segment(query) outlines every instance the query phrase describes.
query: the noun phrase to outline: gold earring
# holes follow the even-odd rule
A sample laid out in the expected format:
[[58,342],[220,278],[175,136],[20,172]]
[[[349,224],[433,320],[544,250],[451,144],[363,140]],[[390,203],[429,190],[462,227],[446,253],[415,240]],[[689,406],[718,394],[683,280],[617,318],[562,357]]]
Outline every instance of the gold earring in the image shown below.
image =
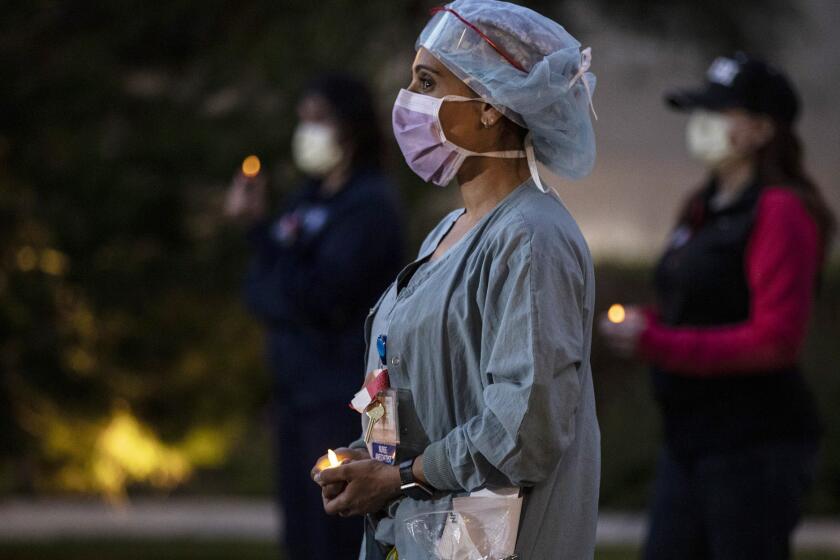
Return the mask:
[[485,129],[486,128],[490,128],[491,124],[489,121],[482,119],[482,121],[481,121]]

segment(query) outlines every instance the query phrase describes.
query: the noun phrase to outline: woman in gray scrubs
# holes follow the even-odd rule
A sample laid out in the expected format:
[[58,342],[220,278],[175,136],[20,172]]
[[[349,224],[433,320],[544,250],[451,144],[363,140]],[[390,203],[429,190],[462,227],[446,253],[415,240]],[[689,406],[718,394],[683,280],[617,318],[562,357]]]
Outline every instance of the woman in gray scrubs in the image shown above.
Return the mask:
[[[593,558],[600,468],[599,436],[590,366],[590,346],[594,297],[594,278],[590,254],[579,228],[555,192],[539,176],[537,162],[571,180],[588,174],[594,162],[594,136],[589,115],[594,76],[588,72],[590,53],[558,24],[524,7],[491,0],[459,0],[437,10],[418,39],[410,86],[398,94],[393,113],[394,132],[409,166],[424,179],[441,186],[456,180],[465,206],[448,214],[423,242],[417,259],[403,270],[371,311],[365,326],[368,372],[385,364],[398,398],[399,444],[394,465],[372,459],[362,439],[338,451],[346,463],[330,469],[313,468],[313,478],[322,488],[325,511],[334,515],[366,515],[366,532],[361,557],[368,560],[398,554],[400,559],[421,560],[431,557],[410,531],[411,520],[425,513],[452,510],[454,498],[482,489],[519,488],[523,499],[515,550],[521,559]],[[377,352],[377,339],[388,342]]]

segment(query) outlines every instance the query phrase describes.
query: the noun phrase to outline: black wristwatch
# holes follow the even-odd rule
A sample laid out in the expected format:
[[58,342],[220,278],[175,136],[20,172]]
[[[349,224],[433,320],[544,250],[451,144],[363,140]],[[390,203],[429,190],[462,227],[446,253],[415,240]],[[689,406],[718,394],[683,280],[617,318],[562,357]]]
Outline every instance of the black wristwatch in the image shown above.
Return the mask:
[[432,489],[415,479],[412,470],[415,458],[412,458],[402,462],[399,466],[401,483],[401,490],[404,495],[415,500],[423,500],[432,497],[434,493]]

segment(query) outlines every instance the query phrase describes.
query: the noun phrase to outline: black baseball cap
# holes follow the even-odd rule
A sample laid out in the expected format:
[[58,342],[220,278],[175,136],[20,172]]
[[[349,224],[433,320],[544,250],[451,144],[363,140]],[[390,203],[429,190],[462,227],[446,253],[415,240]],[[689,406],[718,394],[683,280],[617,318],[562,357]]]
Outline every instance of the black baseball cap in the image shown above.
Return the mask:
[[791,83],[781,71],[761,60],[750,57],[743,53],[738,53],[733,57],[717,57],[707,71],[705,85],[696,89],[681,89],[665,93],[665,101],[671,107],[677,110],[689,110],[697,108],[716,110],[739,108],[756,114],[767,115],[781,122],[792,123],[799,113],[799,98]]

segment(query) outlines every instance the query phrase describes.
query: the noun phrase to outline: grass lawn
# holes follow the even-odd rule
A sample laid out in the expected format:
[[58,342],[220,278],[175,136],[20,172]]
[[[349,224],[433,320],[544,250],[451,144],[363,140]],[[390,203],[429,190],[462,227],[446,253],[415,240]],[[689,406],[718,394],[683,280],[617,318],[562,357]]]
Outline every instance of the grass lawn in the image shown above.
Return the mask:
[[[86,541],[53,541],[41,543],[0,543],[0,560],[231,560],[281,560],[273,547],[270,543],[227,541],[130,541],[105,541],[90,540]],[[603,548],[596,553],[596,560],[636,560],[637,554],[633,548]],[[798,554],[795,560],[840,560],[840,552],[830,553],[810,552]]]

